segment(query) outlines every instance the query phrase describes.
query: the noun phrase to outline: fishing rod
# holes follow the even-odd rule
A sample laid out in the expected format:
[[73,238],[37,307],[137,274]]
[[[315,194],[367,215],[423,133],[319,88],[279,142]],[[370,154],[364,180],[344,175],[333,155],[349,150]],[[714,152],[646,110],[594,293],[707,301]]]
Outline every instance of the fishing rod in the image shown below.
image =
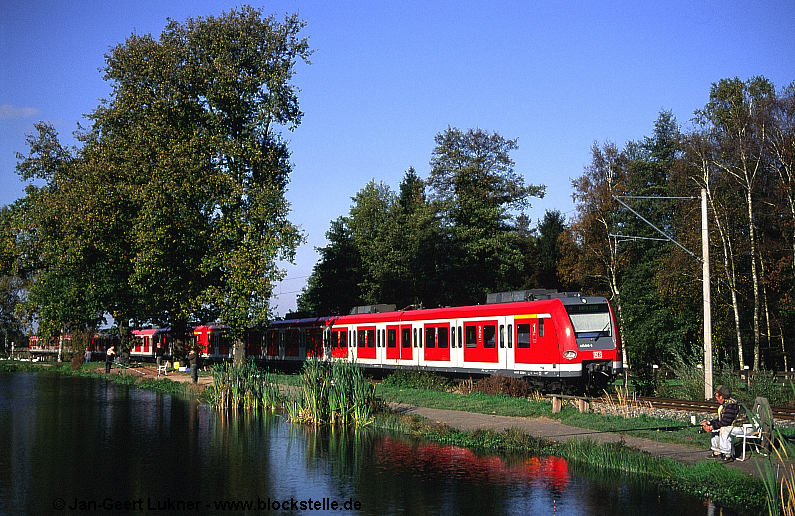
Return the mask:
[[[701,424],[684,424],[686,425],[670,426],[662,426],[634,428],[623,428],[607,430],[590,430],[586,432],[582,432],[563,434],[557,434],[564,436],[586,435],[595,434],[618,433],[627,433],[635,431],[646,431],[650,430],[663,431],[676,431],[691,428],[701,428]],[[704,433],[702,428],[700,433]]]

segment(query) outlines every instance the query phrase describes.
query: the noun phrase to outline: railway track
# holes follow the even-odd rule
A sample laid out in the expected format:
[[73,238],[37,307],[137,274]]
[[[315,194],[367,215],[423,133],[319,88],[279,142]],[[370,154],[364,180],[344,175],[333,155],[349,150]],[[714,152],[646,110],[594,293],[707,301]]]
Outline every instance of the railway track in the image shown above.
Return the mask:
[[[641,397],[635,397],[634,400],[640,404],[649,404],[651,408],[658,409],[678,410],[694,412],[717,413],[718,402],[708,401],[694,401],[669,398]],[[795,420],[795,409],[780,407],[771,407],[774,418],[784,420]],[[598,401],[608,401],[604,397]]]

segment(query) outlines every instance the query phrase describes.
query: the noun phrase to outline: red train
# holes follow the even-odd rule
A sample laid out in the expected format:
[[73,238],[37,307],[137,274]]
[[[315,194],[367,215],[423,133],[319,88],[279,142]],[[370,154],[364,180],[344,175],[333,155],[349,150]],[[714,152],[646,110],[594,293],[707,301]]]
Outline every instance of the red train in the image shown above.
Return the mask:
[[[197,345],[202,358],[215,360],[232,358],[232,349],[227,332],[228,327],[216,325],[204,325],[191,328],[191,333],[188,337],[185,349],[190,349]],[[172,355],[171,347],[173,339],[170,333],[170,328],[150,328],[152,329],[135,330],[131,332],[133,338],[130,347],[130,357],[147,360],[155,358],[156,344],[160,343],[165,354]]]
[[[57,353],[63,343],[63,348],[70,349],[72,336],[67,334],[62,337],[58,336],[53,336],[46,340],[38,336],[34,335],[29,337],[29,352],[36,354],[52,354]],[[92,335],[86,348],[89,352],[104,353],[111,343],[118,345],[118,336],[113,334],[103,333],[97,333]]]
[[[609,302],[603,297],[585,297],[575,293],[559,293],[552,291],[522,291],[497,295],[486,305],[399,311],[375,306],[350,315],[275,321],[266,328],[259,343],[249,340],[249,353],[269,362],[301,361],[311,356],[350,360],[372,368],[416,368],[436,371],[478,374],[503,374],[527,378],[554,387],[567,385],[598,389],[624,370],[616,319]],[[517,297],[531,300],[514,301]]]
[[[580,389],[599,389],[624,370],[616,317],[607,299],[544,290],[494,294],[485,305],[412,310],[395,310],[393,304],[357,308],[351,315],[307,318],[273,321],[262,331],[249,331],[246,353],[265,363],[298,365],[308,357],[351,360],[370,368],[394,369],[403,368],[481,375],[498,373],[525,378],[553,389],[568,386]],[[210,359],[232,358],[233,350],[225,326],[207,325],[194,328],[186,348],[198,345],[203,357]],[[171,341],[168,328],[133,331],[130,355],[142,359],[153,359],[157,341],[169,353]],[[96,335],[92,339],[92,351],[104,351],[111,337]],[[36,337],[31,337],[31,351],[43,351]]]

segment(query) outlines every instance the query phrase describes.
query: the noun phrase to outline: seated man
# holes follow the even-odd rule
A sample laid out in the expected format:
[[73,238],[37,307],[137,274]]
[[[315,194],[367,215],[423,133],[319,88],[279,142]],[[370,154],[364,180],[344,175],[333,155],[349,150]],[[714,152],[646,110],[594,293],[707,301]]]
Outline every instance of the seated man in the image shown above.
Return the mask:
[[702,429],[706,432],[712,432],[712,458],[720,458],[725,462],[733,462],[732,436],[743,433],[742,424],[744,420],[744,411],[735,399],[731,398],[731,394],[727,386],[719,385],[715,391],[715,399],[720,403],[717,419],[702,422]]

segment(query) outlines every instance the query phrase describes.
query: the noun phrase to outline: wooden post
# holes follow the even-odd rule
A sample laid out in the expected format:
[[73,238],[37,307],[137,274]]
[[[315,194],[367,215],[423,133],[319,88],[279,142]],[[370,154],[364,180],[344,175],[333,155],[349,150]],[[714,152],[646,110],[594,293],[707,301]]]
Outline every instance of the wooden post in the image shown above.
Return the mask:
[[558,413],[561,411],[562,407],[562,397],[553,395],[552,398],[552,412],[553,414]]

